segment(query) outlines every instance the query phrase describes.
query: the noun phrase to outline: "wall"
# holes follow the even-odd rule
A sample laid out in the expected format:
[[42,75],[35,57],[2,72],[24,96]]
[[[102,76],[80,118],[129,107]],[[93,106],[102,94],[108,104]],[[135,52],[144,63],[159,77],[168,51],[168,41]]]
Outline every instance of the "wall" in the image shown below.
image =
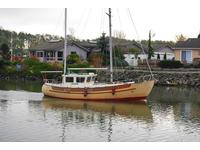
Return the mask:
[[[180,55],[182,50],[190,50],[190,48],[186,49],[176,49],[174,50],[175,56],[175,60],[177,60],[181,61],[181,56]],[[200,58],[200,49],[193,49],[192,52],[192,60],[195,58]]]
[[76,46],[72,46],[71,45],[67,46],[67,56],[71,54],[71,52],[75,52],[79,55],[81,59],[86,60],[87,58],[87,52],[84,50]]
[[200,49],[198,50],[193,50],[192,55],[194,60],[195,57],[196,58],[200,58]]
[[175,49],[174,52],[175,56],[175,60],[177,60],[181,61],[180,56],[180,49]]
[[[181,69],[183,70],[179,69],[169,70],[170,69],[163,70],[163,69],[161,70],[153,71],[154,76],[157,81],[156,85],[166,85],[183,86],[200,87],[200,70],[198,69],[193,70]],[[139,82],[137,81],[142,81],[143,77],[146,75],[150,75],[150,72],[147,70],[119,70],[119,71],[114,73],[114,79],[121,81],[125,80]],[[109,72],[101,71],[100,73],[99,71],[98,77],[99,81],[109,81]],[[148,77],[145,78],[148,79]]]

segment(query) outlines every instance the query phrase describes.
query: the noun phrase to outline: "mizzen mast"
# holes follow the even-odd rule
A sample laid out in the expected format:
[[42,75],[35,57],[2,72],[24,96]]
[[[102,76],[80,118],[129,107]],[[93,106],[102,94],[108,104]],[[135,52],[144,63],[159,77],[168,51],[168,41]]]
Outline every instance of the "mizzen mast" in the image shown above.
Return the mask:
[[65,18],[64,29],[65,33],[64,38],[64,56],[63,54],[64,58],[64,76],[66,73],[66,61],[67,57],[66,59],[67,51],[67,8],[65,8]]
[[113,63],[112,48],[112,31],[111,16],[111,8],[109,8],[109,14],[108,12],[109,20],[109,43],[110,57],[110,81],[112,84],[113,80]]

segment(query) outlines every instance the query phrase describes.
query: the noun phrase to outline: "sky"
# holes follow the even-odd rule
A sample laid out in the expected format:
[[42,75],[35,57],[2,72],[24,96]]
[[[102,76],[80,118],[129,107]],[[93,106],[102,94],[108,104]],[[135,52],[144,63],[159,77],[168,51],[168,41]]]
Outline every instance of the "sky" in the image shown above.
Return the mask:
[[[175,41],[176,35],[182,34],[188,37],[194,38],[197,37],[200,32],[200,20],[199,22],[200,15],[199,2],[195,0],[186,0],[178,1],[180,0],[157,1],[153,0],[149,1],[140,0],[130,3],[127,8],[122,8],[114,6],[112,9],[112,27],[113,35],[117,30],[125,33],[127,39],[134,39],[139,40],[144,39],[148,39],[148,34],[150,30],[153,34],[152,40],[170,40]],[[45,33],[57,35],[64,36],[64,8],[29,8],[25,6],[25,8],[0,8],[0,26],[7,30],[10,30],[18,32],[25,32],[33,34],[45,34]],[[108,12],[108,8],[91,7],[91,5],[87,5],[91,8],[83,7],[71,7],[67,9],[68,15],[68,19],[67,23],[68,34],[73,33],[77,38],[82,39],[93,39],[99,37],[103,31],[108,35],[108,16],[105,14]],[[133,22],[131,21],[130,14],[131,14]]]

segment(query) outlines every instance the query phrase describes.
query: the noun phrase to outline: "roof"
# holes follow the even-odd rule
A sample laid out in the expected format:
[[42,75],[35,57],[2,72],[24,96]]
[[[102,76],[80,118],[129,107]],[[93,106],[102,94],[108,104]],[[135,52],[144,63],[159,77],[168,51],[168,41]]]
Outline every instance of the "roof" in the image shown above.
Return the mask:
[[[32,47],[28,50],[36,51],[45,50],[43,51],[47,50],[45,51],[53,50],[57,51],[60,50],[64,48],[64,41],[48,41],[50,42],[46,42],[36,45],[38,46]],[[67,45],[71,45],[72,46],[74,45],[82,49],[87,52],[89,52],[89,49],[86,48],[74,41],[70,42],[68,42]]]
[[169,45],[164,45],[160,47],[159,46],[156,50],[155,48],[155,52],[173,52],[174,51],[172,47]]
[[189,38],[188,40],[184,41],[178,41],[175,46],[175,50],[177,48],[200,48],[200,38]]

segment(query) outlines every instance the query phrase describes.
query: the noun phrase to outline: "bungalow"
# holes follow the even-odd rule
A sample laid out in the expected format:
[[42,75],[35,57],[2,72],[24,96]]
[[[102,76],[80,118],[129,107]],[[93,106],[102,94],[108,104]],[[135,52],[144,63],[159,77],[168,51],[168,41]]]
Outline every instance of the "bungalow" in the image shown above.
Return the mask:
[[174,48],[175,56],[175,60],[178,60],[184,63],[194,63],[192,62],[196,59],[200,59],[200,36],[197,38],[190,38],[185,41],[178,41],[175,46]]
[[[126,53],[124,54],[125,58],[125,59],[129,64],[129,65],[133,66],[137,66],[139,64],[147,63],[143,60],[146,60],[148,57],[148,52],[147,48],[148,49],[146,45],[144,45],[144,53],[142,50],[137,44],[134,44],[135,46],[134,50],[135,49],[137,48],[139,53],[137,55],[129,53],[130,54]],[[170,44],[163,45],[159,44],[161,45],[153,45],[154,51],[154,57],[151,57],[151,60],[156,60],[158,59],[158,55],[160,55],[160,60],[164,60],[164,55],[166,54],[167,61],[168,60],[173,60],[175,58],[174,51]]]
[[155,48],[154,57],[150,58],[153,60],[157,60],[158,59],[158,55],[160,55],[160,60],[164,60],[164,56],[166,53],[166,59],[169,60],[173,60],[175,57],[173,48],[169,45],[165,45],[157,48]]
[[[38,45],[35,47],[29,49],[29,57],[36,57],[42,62],[52,62],[56,61],[60,62],[64,60],[64,54],[63,56],[64,46],[64,42],[62,41],[49,41],[51,42],[46,42]],[[81,60],[83,60],[87,59],[87,56],[90,50],[82,46],[76,42],[72,41],[74,42],[68,42],[67,47],[67,56],[71,54],[76,54],[80,56]]]

